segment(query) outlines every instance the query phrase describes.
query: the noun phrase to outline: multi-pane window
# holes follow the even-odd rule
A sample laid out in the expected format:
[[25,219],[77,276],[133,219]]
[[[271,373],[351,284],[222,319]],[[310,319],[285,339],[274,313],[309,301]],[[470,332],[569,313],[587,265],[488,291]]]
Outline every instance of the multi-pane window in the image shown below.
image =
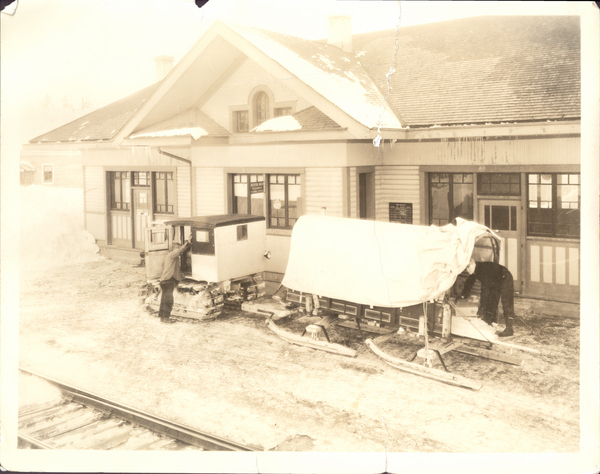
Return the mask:
[[116,171],[110,173],[111,201],[111,210],[130,210],[130,172],[122,172]]
[[269,118],[269,101],[268,97],[266,93],[261,91],[256,94],[254,98],[255,124],[253,125],[257,126],[261,124]]
[[51,164],[44,164],[43,167],[43,183],[46,184],[52,184],[53,182],[53,165]]
[[246,110],[242,110],[240,111],[234,111],[233,113],[235,132],[238,133],[249,132],[248,111]]
[[150,186],[150,172],[141,172],[135,171],[137,172],[132,172],[132,185],[137,186]]
[[528,235],[537,236],[578,238],[580,234],[580,208],[581,204],[580,181],[580,174],[539,173],[541,174],[528,174]]
[[279,107],[274,109],[274,116],[277,117],[291,115],[292,113],[292,108],[290,107]]
[[176,195],[175,182],[173,172],[156,172],[154,175],[154,182],[155,186],[154,193],[154,212],[159,213],[174,213],[176,200]]
[[473,220],[473,175],[469,173],[429,173],[430,223],[437,226],[445,225],[452,222],[457,217]]
[[264,175],[260,174],[233,174],[233,198],[232,202],[233,206],[233,213],[238,214],[249,214],[253,215],[264,216],[265,188]]
[[269,175],[269,215],[268,219],[270,228],[291,229],[295,223],[299,216],[301,204],[301,179],[300,175],[273,174],[275,175]]
[[479,195],[488,195],[519,196],[521,195],[520,184],[520,173],[480,173],[478,176],[478,181],[477,186]]

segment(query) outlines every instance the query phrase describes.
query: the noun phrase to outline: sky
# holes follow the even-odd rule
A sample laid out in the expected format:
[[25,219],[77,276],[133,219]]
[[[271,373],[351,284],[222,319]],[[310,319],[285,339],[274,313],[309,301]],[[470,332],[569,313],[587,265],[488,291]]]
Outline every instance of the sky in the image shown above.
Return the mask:
[[[565,13],[569,11],[569,2],[455,2],[315,0],[210,0],[200,9],[190,0],[19,0],[14,15],[1,14],[1,43],[3,116],[13,118],[7,131],[3,125],[3,144],[17,150],[23,142],[156,82],[155,68],[153,58],[158,55],[170,55],[179,61],[208,27],[217,19],[232,23],[248,25],[312,39],[327,37],[327,14],[347,14],[352,16],[352,30],[356,33],[416,24],[484,14],[534,14]],[[39,110],[48,96],[53,107],[52,114],[45,110],[50,128],[46,129]],[[92,108],[81,110],[86,101]]]

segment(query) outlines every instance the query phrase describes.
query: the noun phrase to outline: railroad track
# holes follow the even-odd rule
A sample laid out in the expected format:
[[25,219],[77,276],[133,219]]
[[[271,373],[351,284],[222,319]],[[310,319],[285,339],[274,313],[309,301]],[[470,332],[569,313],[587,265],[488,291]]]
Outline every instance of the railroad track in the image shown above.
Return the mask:
[[58,388],[61,392],[61,398],[42,404],[28,407],[19,412],[18,423],[19,446],[24,448],[41,449],[147,450],[181,451],[186,450],[226,451],[254,451],[263,449],[255,446],[247,446],[175,423],[75,387],[70,386],[27,370],[20,369],[22,373],[37,377]]

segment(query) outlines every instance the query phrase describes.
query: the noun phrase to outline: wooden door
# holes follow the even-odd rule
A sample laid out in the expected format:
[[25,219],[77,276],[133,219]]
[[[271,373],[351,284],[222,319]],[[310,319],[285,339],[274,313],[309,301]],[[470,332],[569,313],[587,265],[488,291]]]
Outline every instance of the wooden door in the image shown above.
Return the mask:
[[514,279],[515,291],[521,292],[521,244],[519,238],[519,228],[521,221],[521,204],[520,200],[490,200],[484,199],[479,201],[479,214],[480,222],[491,229],[501,237],[501,243],[499,263],[507,268],[512,274]]
[[358,190],[359,212],[359,219],[375,219],[375,204],[374,181],[374,173],[371,172],[367,173],[358,173],[359,188]]

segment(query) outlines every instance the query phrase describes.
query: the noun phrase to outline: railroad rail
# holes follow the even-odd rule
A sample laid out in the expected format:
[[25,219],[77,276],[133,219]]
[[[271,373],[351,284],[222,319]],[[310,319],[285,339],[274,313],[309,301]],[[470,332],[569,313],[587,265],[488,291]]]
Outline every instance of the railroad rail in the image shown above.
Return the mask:
[[152,450],[254,451],[263,449],[259,447],[244,445],[170,421],[114,401],[109,400],[101,396],[24,369],[19,369],[22,373],[39,378],[56,387],[61,391],[62,398],[50,402],[29,407],[19,412],[18,423],[18,435],[20,446],[36,449]]

